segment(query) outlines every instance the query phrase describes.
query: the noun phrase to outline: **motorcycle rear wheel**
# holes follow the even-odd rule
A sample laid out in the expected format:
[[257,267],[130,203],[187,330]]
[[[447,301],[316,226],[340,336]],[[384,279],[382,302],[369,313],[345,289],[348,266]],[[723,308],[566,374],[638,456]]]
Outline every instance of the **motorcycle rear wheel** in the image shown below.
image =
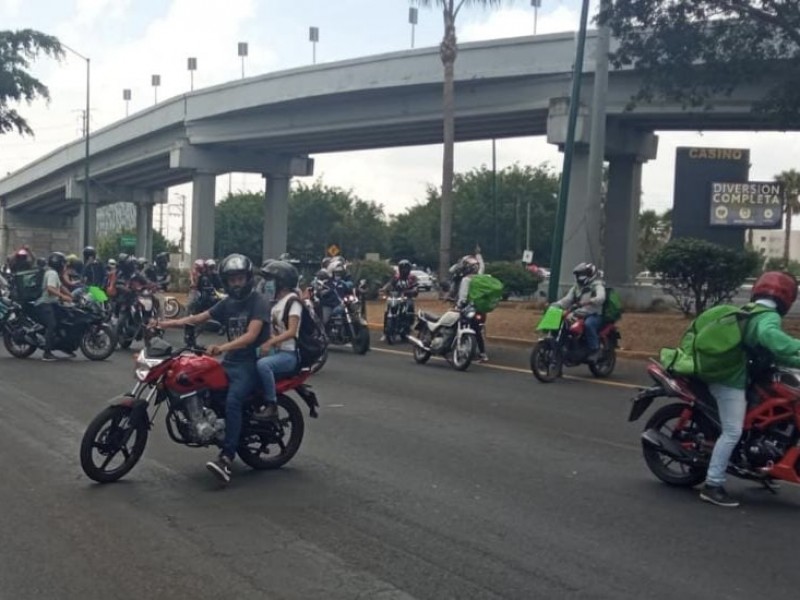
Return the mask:
[[[693,487],[703,482],[706,476],[707,468],[691,466],[681,463],[643,443],[642,446],[644,459],[651,472],[659,479],[668,484],[679,487]],[[702,418],[696,418],[700,413],[693,412],[692,419],[683,430],[676,432],[673,421],[679,421],[687,407],[685,404],[676,403],[664,406],[654,413],[645,425],[645,429],[655,429],[674,439],[687,440],[693,439],[698,435],[702,433],[705,439],[713,439],[713,435]]]
[[614,370],[616,362],[616,355],[615,348],[604,347],[602,353],[600,360],[594,363],[588,363],[589,369],[594,376],[600,378],[605,378],[610,376]]
[[37,350],[36,346],[28,343],[14,341],[12,334],[7,329],[3,333],[3,338],[4,346],[11,355],[17,358],[24,359],[29,357]]
[[80,348],[82,353],[89,359],[93,361],[99,361],[107,359],[114,351],[117,344],[116,333],[110,325],[105,324],[98,326],[94,326],[86,330],[80,341]]
[[[280,468],[292,459],[299,449],[304,435],[304,421],[302,413],[298,405],[290,397],[280,394],[278,398],[278,415],[277,419],[261,422],[250,419],[246,424],[237,453],[244,463],[256,470],[271,470]],[[270,447],[277,447],[278,453],[273,455]],[[288,439],[286,434],[288,428]]]
[[561,373],[562,365],[560,355],[555,347],[555,342],[551,339],[547,338],[539,341],[534,347],[531,352],[530,359],[530,367],[535,377],[542,383],[550,383],[556,380]]
[[[110,483],[118,480],[128,473],[137,463],[143,454],[149,434],[147,422],[144,418],[134,423],[131,419],[132,411],[130,407],[120,406],[110,406],[97,415],[88,426],[81,441],[80,454],[81,467],[89,478],[99,483]],[[120,452],[124,459],[118,466],[108,469]],[[131,446],[130,441],[135,434],[135,440]],[[97,462],[95,458],[95,450],[97,454]]]

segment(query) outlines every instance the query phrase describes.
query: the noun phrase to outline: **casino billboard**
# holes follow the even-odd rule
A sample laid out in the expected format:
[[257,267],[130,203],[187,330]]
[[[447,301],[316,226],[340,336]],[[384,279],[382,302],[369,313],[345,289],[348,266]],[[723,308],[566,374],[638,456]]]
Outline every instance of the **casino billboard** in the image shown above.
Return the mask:
[[711,182],[710,187],[709,212],[709,225],[716,227],[737,227],[767,229],[781,227],[785,194],[783,184],[775,182]]

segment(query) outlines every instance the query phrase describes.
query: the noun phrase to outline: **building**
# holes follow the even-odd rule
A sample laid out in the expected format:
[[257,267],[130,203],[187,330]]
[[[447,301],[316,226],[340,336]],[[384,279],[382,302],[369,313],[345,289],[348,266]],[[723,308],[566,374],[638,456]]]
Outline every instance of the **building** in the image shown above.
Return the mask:
[[[759,230],[757,229],[753,231],[753,247],[767,259],[772,258],[783,258],[785,238],[785,230],[779,229],[767,229]],[[791,231],[789,248],[790,260],[800,261],[800,231]]]

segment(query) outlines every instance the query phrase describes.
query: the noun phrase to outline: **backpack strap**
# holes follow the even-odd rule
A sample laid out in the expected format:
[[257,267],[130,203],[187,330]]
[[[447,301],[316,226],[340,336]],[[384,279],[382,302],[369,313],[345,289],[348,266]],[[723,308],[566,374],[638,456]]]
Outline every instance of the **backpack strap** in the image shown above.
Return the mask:
[[[303,304],[299,297],[294,293],[287,296],[286,304],[285,306],[282,320],[286,329],[288,330],[289,324],[288,326],[289,313],[294,303],[300,303],[302,308]],[[294,337],[297,338],[299,334],[299,326],[298,328],[298,334]]]

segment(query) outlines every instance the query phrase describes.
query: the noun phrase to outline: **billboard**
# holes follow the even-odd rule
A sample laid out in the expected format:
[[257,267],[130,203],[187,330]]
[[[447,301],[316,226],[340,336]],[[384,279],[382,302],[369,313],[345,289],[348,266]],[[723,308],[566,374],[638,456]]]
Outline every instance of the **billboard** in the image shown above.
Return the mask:
[[781,183],[773,182],[712,182],[710,187],[709,222],[711,226],[758,228],[762,229],[781,228],[784,200],[784,188]]

